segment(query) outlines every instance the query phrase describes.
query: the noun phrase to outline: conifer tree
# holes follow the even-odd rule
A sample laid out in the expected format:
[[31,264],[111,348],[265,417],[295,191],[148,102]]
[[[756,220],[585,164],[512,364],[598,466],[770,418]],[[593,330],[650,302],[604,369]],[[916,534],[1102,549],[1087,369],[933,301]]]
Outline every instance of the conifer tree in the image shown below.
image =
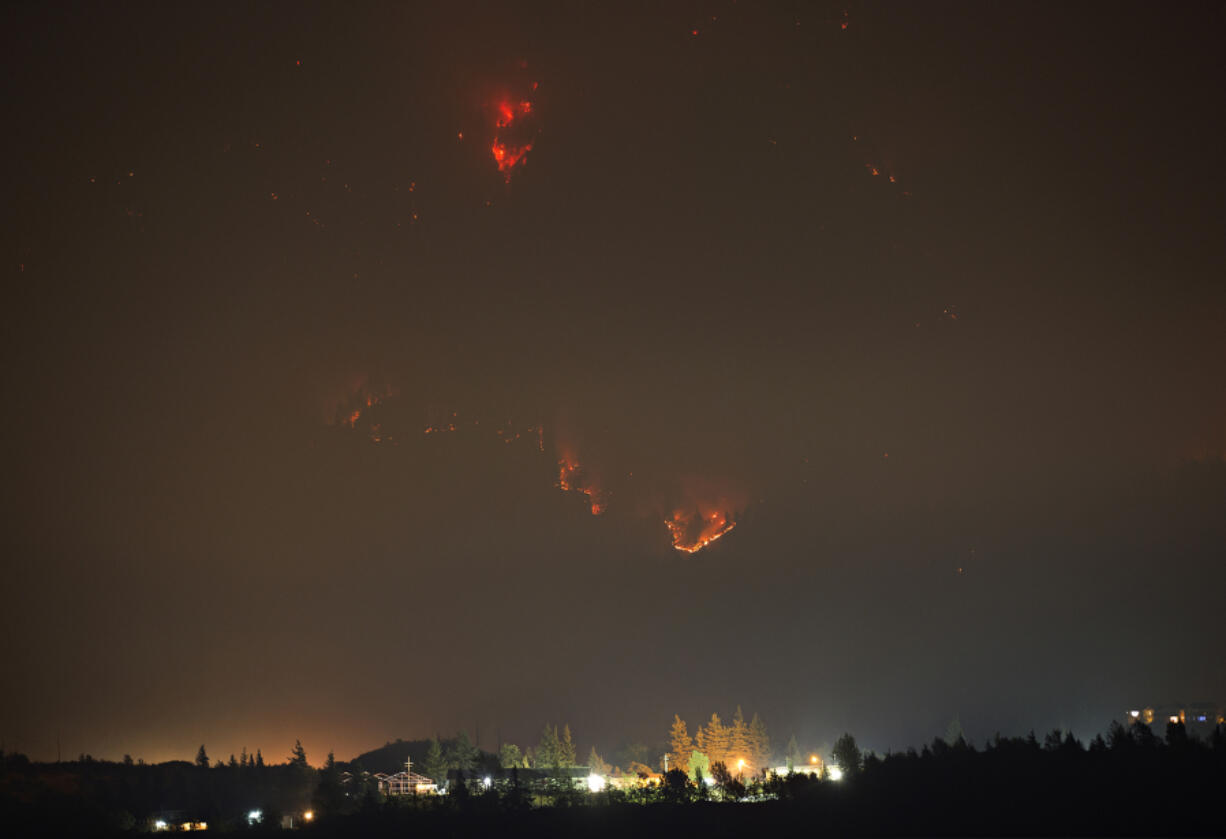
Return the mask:
[[765,725],[757,713],[755,713],[749,726],[749,739],[752,756],[752,761],[754,768],[759,771],[770,766],[771,754],[770,742]]
[[566,767],[575,767],[577,760],[576,750],[568,724],[564,724],[563,731],[559,743],[559,765]]
[[503,743],[500,748],[499,753],[499,763],[502,768],[507,768],[520,767],[523,763],[523,756],[520,749],[516,744],[510,743]]
[[598,775],[609,775],[611,768],[599,755],[593,745],[588,756],[587,764],[591,773]]
[[306,754],[300,740],[296,740],[295,744],[288,761],[290,765],[305,767],[308,765]]
[[796,736],[794,733],[788,741],[787,751],[785,755],[788,765],[788,771],[791,772],[798,766],[804,765],[805,760],[805,756],[800,753],[800,746],[796,745]]
[[712,766],[717,763],[723,763],[727,766],[729,755],[729,729],[723,725],[717,713],[713,713],[711,719],[703,729],[704,749]]
[[258,768],[264,768],[265,764],[263,759],[261,750],[258,747],[257,749],[255,761],[255,766]]
[[197,766],[208,769],[209,765],[209,760],[204,745],[202,744],[199,749],[195,761]]
[[561,764],[561,745],[556,727],[546,724],[542,732],[541,739],[535,751],[535,768],[558,768]]
[[246,748],[243,746],[241,750],[240,758],[239,763],[240,768],[247,768],[249,760]]
[[455,739],[448,750],[446,763],[448,767],[466,772],[470,771],[475,767],[480,751],[469,741],[466,731],[461,730],[457,734]]
[[670,748],[669,755],[670,767],[687,771],[691,755],[694,750],[694,744],[689,734],[686,723],[675,713],[669,737]]
[[748,727],[745,722],[741,707],[737,705],[732,724],[728,729],[728,755],[730,767],[738,766],[739,762],[743,760],[750,765],[752,769],[756,769],[751,752]]
[[437,737],[432,737],[429,743],[422,767],[423,773],[441,787],[446,780],[446,774],[447,768],[442,747]]

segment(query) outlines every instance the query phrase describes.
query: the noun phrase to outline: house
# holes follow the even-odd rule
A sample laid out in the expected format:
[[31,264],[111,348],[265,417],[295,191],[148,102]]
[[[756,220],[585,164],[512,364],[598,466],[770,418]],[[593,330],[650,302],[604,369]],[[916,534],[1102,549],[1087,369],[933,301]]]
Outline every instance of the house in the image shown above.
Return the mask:
[[405,770],[394,774],[376,773],[372,776],[377,782],[379,792],[386,796],[437,794],[438,790],[435,781],[422,775],[411,771],[412,760],[406,760]]

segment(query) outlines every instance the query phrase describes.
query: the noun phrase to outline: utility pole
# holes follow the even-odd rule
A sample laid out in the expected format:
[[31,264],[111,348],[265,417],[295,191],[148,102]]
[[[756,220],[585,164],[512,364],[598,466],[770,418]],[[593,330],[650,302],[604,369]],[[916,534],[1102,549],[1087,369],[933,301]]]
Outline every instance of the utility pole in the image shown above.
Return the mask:
[[669,759],[668,753],[663,754],[663,762],[664,774],[668,773],[669,769],[668,765]]

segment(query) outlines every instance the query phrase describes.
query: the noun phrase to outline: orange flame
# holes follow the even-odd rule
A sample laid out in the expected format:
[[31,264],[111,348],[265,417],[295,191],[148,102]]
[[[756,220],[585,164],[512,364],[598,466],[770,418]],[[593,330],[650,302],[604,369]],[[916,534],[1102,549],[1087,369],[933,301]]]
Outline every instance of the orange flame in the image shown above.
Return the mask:
[[510,142],[502,138],[502,130],[508,128],[520,118],[533,113],[533,103],[526,99],[514,104],[506,100],[500,101],[496,107],[498,115],[495,121],[496,133],[490,149],[499,170],[504,176],[505,180],[509,184],[513,169],[522,162],[534,145],[531,141],[519,143]]
[[602,515],[606,510],[607,506],[604,494],[591,480],[578,461],[568,456],[564,457],[558,461],[559,475],[556,486],[564,492],[579,492],[588,497],[590,504],[590,511],[593,516]]
[[688,512],[679,508],[664,522],[671,535],[673,546],[676,550],[686,553],[693,554],[722,537],[736,527],[736,523],[728,513],[714,512],[705,514],[698,511]]

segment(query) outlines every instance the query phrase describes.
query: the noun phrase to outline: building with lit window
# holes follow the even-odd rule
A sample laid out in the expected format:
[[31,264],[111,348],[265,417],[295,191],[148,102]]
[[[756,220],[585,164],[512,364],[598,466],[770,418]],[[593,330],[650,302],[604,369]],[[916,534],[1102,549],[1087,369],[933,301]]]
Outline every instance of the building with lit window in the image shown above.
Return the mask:
[[1226,709],[1220,703],[1204,702],[1196,703],[1177,703],[1166,705],[1158,705],[1129,710],[1123,720],[1130,724],[1141,723],[1154,727],[1154,733],[1160,736],[1164,733],[1167,723],[1180,723],[1184,725],[1188,735],[1207,740],[1217,726],[1226,724]]
[[377,772],[371,776],[379,786],[379,791],[386,795],[433,795],[438,794],[439,788],[433,780],[413,772],[413,763],[410,759],[405,761],[405,772],[398,772],[394,775]]
[[407,766],[404,771],[389,775],[384,773],[375,773],[372,777],[376,780],[379,792],[386,796],[437,794],[438,790],[435,782],[431,779],[412,771]]

